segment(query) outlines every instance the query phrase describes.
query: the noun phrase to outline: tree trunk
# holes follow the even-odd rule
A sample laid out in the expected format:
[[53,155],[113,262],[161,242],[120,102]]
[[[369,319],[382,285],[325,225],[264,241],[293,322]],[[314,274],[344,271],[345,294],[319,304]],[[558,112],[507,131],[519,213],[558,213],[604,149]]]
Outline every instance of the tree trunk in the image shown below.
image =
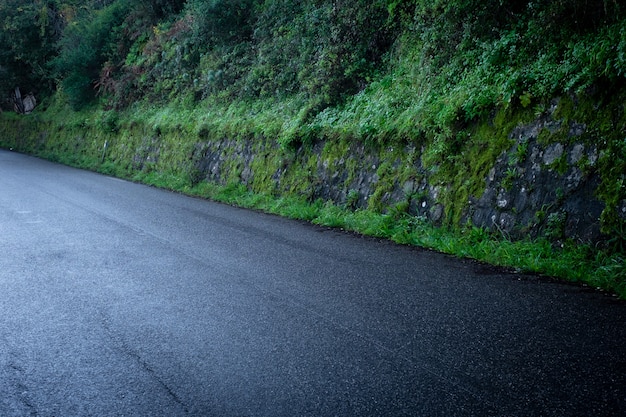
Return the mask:
[[33,93],[28,93],[23,99],[19,87],[16,87],[13,95],[13,99],[14,109],[16,113],[21,114],[30,114],[36,105],[36,100]]

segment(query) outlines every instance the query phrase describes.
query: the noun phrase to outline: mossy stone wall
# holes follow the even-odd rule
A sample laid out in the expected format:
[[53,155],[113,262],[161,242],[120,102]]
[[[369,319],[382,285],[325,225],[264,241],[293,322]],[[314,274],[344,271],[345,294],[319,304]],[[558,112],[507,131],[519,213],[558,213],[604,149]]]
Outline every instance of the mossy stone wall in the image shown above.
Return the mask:
[[561,103],[555,101],[530,121],[520,122],[503,129],[495,116],[490,120],[466,129],[467,138],[445,156],[433,152],[434,143],[421,145],[403,144],[383,146],[367,144],[355,139],[323,139],[285,150],[275,140],[255,133],[234,138],[192,134],[178,126],[157,128],[136,123],[121,124],[115,129],[104,129],[98,124],[65,124],[48,121],[36,115],[24,117],[1,116],[1,146],[94,170],[139,180],[148,175],[165,175],[176,179],[181,188],[192,188],[204,182],[226,185],[240,184],[257,193],[279,196],[296,195],[312,202],[319,199],[354,209],[367,209],[379,212],[423,217],[437,224],[460,226],[470,224],[502,233],[513,238],[528,236],[545,236],[556,241],[568,238],[586,242],[623,238],[619,227],[606,227],[607,218],[614,226],[626,223],[625,174],[611,170],[611,159],[623,164],[623,159],[615,158],[607,147],[597,140],[597,132],[591,125],[576,120],[573,112],[565,114]]

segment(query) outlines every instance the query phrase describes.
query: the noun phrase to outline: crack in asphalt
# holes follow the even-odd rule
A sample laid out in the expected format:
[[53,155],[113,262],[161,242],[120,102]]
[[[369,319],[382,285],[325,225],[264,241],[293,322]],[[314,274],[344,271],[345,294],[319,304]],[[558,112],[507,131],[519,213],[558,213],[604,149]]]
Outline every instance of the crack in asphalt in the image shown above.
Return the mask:
[[16,416],[30,416],[35,417],[38,415],[37,408],[28,394],[29,390],[28,386],[24,383],[26,372],[17,362],[17,358],[14,352],[9,352],[10,359],[5,367],[7,371],[1,373],[10,389],[11,387],[13,392],[5,393],[2,402],[13,402],[12,407],[16,409]]
[[163,388],[169,398],[181,407],[185,414],[189,414],[189,408],[185,402],[180,398],[173,388],[168,385],[159,375],[155,369],[138,353],[132,349],[130,345],[114,332],[110,325],[108,316],[104,313],[100,311],[100,323],[105,332],[106,335],[113,344],[114,348],[137,363],[147,374]]

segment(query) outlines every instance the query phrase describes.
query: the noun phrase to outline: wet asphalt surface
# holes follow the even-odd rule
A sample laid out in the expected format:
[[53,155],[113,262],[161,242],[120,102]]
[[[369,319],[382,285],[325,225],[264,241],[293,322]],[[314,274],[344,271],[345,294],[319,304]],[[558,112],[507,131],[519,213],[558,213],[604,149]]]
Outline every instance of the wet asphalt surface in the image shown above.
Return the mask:
[[477,263],[192,198],[88,172],[73,169],[7,151],[0,151],[0,416],[594,416],[624,415],[626,408],[626,304],[606,295],[532,276],[511,274]]

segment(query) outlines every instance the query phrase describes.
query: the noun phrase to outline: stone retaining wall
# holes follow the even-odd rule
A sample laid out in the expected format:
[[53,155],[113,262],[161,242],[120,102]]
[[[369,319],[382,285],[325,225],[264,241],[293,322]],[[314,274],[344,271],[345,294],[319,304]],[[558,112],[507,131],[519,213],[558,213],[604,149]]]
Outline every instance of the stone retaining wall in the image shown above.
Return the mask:
[[[322,142],[305,146],[292,153],[284,153],[270,141],[253,144],[225,139],[220,142],[199,143],[194,156],[197,179],[222,183],[239,181],[258,191],[267,191],[268,180],[276,193],[299,193],[312,200],[319,198],[354,208],[372,207],[373,199],[383,212],[402,203],[409,214],[426,218],[436,223],[445,222],[446,207],[441,196],[447,185],[434,183],[428,171],[422,167],[420,150],[410,145],[401,150],[375,149],[359,143],[337,144]],[[484,193],[470,197],[462,209],[462,222],[501,232],[513,238],[526,236],[546,236],[554,240],[569,238],[590,242],[601,241],[600,216],[606,205],[595,195],[601,180],[595,169],[600,156],[597,147],[584,143],[585,125],[570,121],[563,136],[563,122],[554,119],[554,107],[532,123],[518,126],[510,132],[511,147],[500,155],[484,180]],[[622,201],[618,211],[626,218],[626,202]],[[265,177],[262,186],[258,175],[262,170]],[[555,141],[554,136],[561,131],[562,141]]]

